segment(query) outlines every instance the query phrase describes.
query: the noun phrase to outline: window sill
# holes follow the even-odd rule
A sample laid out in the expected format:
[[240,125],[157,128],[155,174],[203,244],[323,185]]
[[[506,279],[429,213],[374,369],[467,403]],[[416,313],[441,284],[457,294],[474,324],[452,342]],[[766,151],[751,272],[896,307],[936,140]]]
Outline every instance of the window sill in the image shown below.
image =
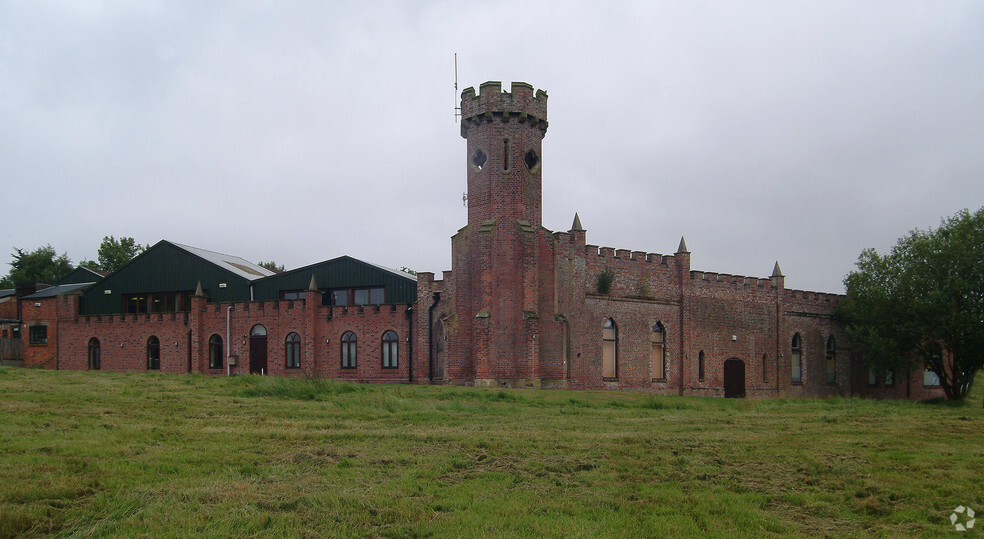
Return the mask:
[[339,367],[343,370],[357,370],[357,367],[355,366],[341,366],[343,367]]
[[619,378],[615,377],[603,377],[603,381],[608,382],[617,382]]
[[791,385],[798,386],[802,386],[804,382],[800,381],[793,381],[792,380]]
[[389,370],[396,370],[400,367],[398,366],[383,366],[382,369]]
[[650,380],[652,381],[650,382],[657,383],[666,383],[668,379],[664,378],[654,378]]

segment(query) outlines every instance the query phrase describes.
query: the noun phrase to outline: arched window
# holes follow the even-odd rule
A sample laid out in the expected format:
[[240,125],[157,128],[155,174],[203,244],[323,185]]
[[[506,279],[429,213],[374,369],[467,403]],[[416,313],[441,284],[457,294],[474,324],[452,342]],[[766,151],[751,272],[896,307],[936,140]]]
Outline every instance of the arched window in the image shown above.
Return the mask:
[[657,322],[652,328],[651,339],[651,371],[653,380],[666,380],[665,339],[665,332],[664,327],[661,322]]
[[398,368],[398,337],[395,331],[389,330],[382,335],[382,368]]
[[613,380],[617,378],[618,369],[617,368],[617,327],[612,318],[608,318],[604,323],[603,328],[603,351],[602,355],[603,369],[603,378]]
[[701,350],[698,355],[698,375],[699,381],[703,382],[705,379],[705,353]]
[[764,383],[768,382],[768,361],[767,354],[763,354],[761,366],[762,370],[762,382]]
[[299,336],[296,332],[290,332],[286,338],[285,343],[285,348],[286,368],[300,368],[300,344],[301,340]]
[[160,344],[158,338],[152,335],[147,342],[147,366],[148,370],[160,370]]
[[835,340],[833,336],[831,336],[827,339],[826,346],[826,380],[827,384],[836,384],[836,373]]
[[797,333],[793,336],[791,348],[791,379],[792,383],[802,383],[803,379],[802,372],[802,340],[800,334]]
[[91,338],[88,343],[88,367],[92,370],[100,370],[101,366],[101,354],[100,343],[97,338]]
[[209,369],[221,369],[223,366],[223,358],[224,354],[222,338],[217,334],[212,334],[209,340]]
[[342,335],[341,342],[341,368],[356,368],[357,364],[357,339],[355,333],[348,331]]

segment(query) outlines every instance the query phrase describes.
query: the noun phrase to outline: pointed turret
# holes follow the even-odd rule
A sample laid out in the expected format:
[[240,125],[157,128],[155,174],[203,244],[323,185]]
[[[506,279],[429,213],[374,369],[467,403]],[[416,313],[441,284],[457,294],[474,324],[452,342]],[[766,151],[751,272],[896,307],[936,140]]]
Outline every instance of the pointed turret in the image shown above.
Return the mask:
[[196,289],[194,295],[196,297],[204,297],[204,294],[202,285],[200,281],[198,281]]
[[312,274],[310,282],[308,287],[307,290],[312,291],[317,291],[318,289],[316,281],[314,274]]
[[780,290],[785,287],[784,281],[784,277],[780,268],[777,260],[776,262],[770,278],[773,287]]
[[571,231],[584,231],[584,229],[581,224],[578,213],[576,211],[571,229]]
[[682,253],[687,253],[691,252],[688,249],[683,236],[681,236],[681,239],[678,248],[676,252],[677,254]]

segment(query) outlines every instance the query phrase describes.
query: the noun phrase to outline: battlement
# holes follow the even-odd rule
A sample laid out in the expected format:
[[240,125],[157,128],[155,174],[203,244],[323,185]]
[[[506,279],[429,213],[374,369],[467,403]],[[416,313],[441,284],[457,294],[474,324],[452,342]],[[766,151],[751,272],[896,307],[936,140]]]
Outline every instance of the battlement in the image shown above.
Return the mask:
[[822,303],[834,303],[844,296],[843,295],[834,293],[787,289],[783,293],[785,301],[794,302],[801,302],[805,299],[807,302]]
[[504,121],[526,122],[545,133],[547,126],[547,93],[542,90],[534,90],[530,84],[523,82],[512,82],[511,92],[504,92],[500,81],[489,81],[480,85],[478,95],[473,87],[466,88],[461,95],[461,135],[466,138],[468,127],[497,118]]
[[610,247],[600,247],[596,245],[585,245],[585,257],[593,257],[605,259],[633,261],[643,263],[669,265],[674,261],[675,255],[666,255],[655,253],[647,253],[643,251],[631,251],[627,249],[617,249]]
[[769,288],[772,284],[772,280],[768,278],[748,277],[746,276],[712,272],[690,271],[690,279],[694,281],[701,281],[711,283],[719,283],[727,285],[737,285],[743,287],[753,287]]

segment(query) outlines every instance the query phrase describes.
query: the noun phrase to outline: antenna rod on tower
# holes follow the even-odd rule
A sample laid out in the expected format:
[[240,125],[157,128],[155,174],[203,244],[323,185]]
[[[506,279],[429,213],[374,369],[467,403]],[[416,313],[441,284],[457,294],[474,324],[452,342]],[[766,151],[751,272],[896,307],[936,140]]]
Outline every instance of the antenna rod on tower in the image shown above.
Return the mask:
[[454,53],[454,79],[455,101],[454,112],[456,124],[460,115],[461,109],[458,105],[458,97],[457,90],[458,92],[457,59],[457,53]]

